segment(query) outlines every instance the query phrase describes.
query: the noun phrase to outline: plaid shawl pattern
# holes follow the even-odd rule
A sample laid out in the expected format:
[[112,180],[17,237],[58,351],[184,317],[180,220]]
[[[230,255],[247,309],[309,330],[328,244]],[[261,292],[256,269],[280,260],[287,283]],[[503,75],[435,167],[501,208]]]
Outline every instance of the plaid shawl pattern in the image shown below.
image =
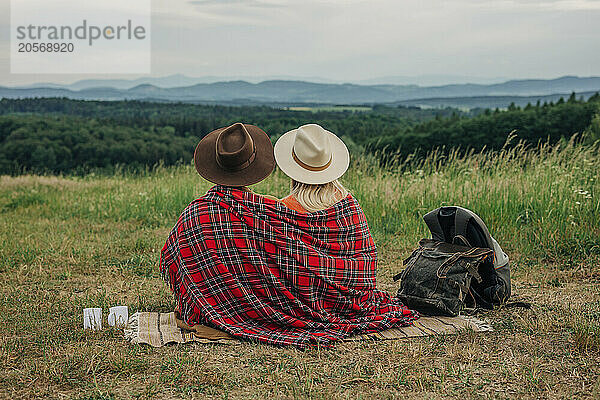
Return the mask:
[[378,331],[409,324],[418,317],[417,313],[404,307],[400,301],[375,287],[376,249],[363,212],[357,201],[350,195],[327,210],[308,214],[301,214],[276,201],[242,190],[217,185],[186,207],[170,234],[161,252],[160,271],[174,293],[183,320],[190,325],[203,324],[217,328],[241,338],[277,345],[291,345],[302,347],[315,345],[328,346],[350,335]]

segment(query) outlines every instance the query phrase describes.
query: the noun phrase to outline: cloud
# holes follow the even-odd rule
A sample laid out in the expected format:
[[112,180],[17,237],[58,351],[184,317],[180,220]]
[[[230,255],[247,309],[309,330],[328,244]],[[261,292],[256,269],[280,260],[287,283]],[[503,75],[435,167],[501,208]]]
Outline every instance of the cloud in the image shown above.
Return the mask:
[[267,1],[255,0],[192,0],[187,3],[197,6],[232,6],[232,5],[253,7],[272,8],[277,8],[285,5],[280,2]]
[[489,1],[483,2],[479,0],[466,0],[467,3],[479,8],[488,8],[508,10],[532,10],[565,11],[590,10],[600,10],[600,0],[505,0]]
[[600,10],[600,0],[555,0],[547,3],[546,7],[551,9],[552,8],[559,10]]

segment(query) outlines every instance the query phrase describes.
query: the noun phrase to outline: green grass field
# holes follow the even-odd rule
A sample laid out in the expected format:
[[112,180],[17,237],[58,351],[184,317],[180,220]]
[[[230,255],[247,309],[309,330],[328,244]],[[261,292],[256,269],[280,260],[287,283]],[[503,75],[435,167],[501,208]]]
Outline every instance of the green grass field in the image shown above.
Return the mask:
[[[495,332],[375,343],[343,343],[330,350],[316,349],[304,351],[245,343],[236,347],[196,344],[155,349],[126,343],[120,331],[107,328],[97,334],[82,330],[82,308],[115,306],[128,305],[131,313],[138,310],[169,311],[175,307],[172,297],[158,273],[158,259],[163,242],[184,206],[210,188],[190,166],[163,168],[135,175],[68,177],[42,176],[0,177],[0,397],[7,398],[291,398],[598,398],[600,394],[600,162],[598,149],[567,144],[525,151],[521,146],[498,154],[443,157],[436,153],[417,165],[383,169],[369,156],[355,161],[343,181],[362,204],[379,250],[378,287],[394,292],[398,289],[391,279],[420,238],[428,235],[420,216],[439,205],[458,204],[480,214],[513,262],[513,299],[533,303],[532,309],[504,308],[480,314],[494,325]],[[288,180],[278,171],[253,190],[281,196],[287,193]]]

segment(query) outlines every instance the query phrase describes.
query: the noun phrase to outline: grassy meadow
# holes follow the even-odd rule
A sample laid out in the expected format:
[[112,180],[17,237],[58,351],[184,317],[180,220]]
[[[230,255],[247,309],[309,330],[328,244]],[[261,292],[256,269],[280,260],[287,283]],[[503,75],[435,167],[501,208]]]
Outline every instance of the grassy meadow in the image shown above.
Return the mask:
[[[372,343],[343,343],[330,350],[314,349],[304,351],[246,343],[236,346],[193,344],[156,349],[125,342],[122,332],[110,328],[94,333],[82,330],[82,308],[103,307],[105,317],[110,306],[128,305],[131,313],[139,310],[170,311],[175,307],[172,297],[158,273],[159,252],[182,208],[209,188],[190,165],[154,169],[145,173],[105,175],[0,177],[0,398],[69,398],[92,399],[131,398],[348,398],[599,398],[600,392],[600,160],[598,148],[566,143],[527,150],[521,146],[497,153],[443,156],[435,152],[422,162],[382,169],[372,157],[356,159],[342,181],[362,204],[379,250],[378,287],[394,292],[398,289],[392,278],[419,239],[428,235],[420,216],[439,205],[461,205],[479,213],[512,261],[513,299],[532,303],[532,309],[504,308],[480,314],[492,323],[495,332]],[[278,170],[253,190],[284,197],[290,183]]]

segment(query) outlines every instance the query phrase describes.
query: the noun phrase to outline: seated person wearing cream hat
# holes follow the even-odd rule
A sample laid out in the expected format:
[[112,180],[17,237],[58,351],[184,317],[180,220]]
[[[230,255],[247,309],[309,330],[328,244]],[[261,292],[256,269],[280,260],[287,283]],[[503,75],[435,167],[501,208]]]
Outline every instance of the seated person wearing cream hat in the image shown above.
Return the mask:
[[343,141],[334,134],[315,124],[308,124],[286,133],[275,144],[275,157],[277,164],[284,173],[291,178],[291,193],[281,201],[290,208],[302,213],[320,211],[328,208],[348,196],[348,192],[338,180],[346,171],[349,165],[349,153]]

